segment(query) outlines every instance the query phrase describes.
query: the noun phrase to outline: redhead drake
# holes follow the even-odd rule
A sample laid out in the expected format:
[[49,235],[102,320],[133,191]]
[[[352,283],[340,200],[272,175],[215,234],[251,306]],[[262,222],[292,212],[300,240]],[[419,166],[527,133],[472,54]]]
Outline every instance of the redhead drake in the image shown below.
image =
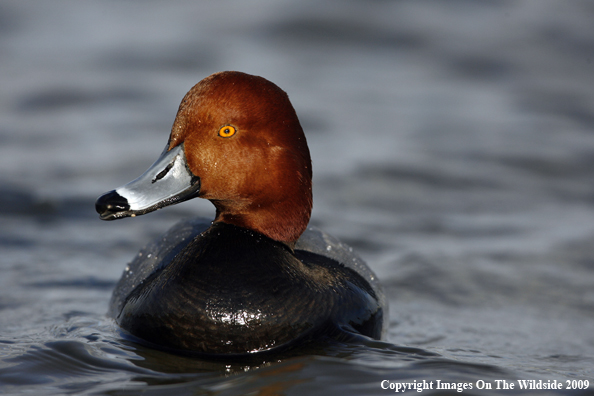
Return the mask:
[[210,200],[217,210],[213,223],[195,219],[180,223],[143,249],[125,270],[112,296],[109,313],[125,331],[153,346],[179,352],[220,355],[230,355],[283,350],[326,337],[333,338],[341,334],[355,334],[380,339],[386,323],[386,300],[372,271],[345,245],[319,230],[307,227],[312,209],[312,171],[309,150],[297,116],[285,92],[266,79],[238,72],[220,72],[203,79],[186,94],[181,103],[164,151],[154,164],[139,178],[98,198],[95,208],[103,221],[137,216],[196,197]]

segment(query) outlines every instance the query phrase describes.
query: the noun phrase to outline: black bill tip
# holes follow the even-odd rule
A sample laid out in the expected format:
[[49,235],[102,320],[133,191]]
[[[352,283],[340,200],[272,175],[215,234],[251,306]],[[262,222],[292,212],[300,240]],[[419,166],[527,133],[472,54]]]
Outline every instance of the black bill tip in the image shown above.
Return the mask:
[[96,210],[102,220],[112,220],[123,217],[126,217],[130,210],[130,206],[126,198],[123,197],[114,190],[113,190],[97,198],[95,205]]

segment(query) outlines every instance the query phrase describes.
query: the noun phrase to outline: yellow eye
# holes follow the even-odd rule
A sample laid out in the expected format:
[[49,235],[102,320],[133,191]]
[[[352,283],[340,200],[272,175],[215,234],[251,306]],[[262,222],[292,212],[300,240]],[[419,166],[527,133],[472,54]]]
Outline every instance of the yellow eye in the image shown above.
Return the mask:
[[228,125],[227,125],[220,128],[218,135],[225,138],[228,138],[232,136],[236,133],[236,128],[232,126]]

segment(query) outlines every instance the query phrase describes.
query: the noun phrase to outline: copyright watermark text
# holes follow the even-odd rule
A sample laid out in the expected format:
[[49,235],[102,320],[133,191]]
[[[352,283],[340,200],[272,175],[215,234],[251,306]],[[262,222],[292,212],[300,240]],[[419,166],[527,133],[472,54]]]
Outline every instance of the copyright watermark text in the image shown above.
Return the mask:
[[397,393],[401,392],[412,391],[421,392],[425,390],[450,390],[458,392],[474,389],[483,390],[556,390],[567,389],[565,390],[587,389],[590,385],[589,380],[566,380],[562,381],[556,380],[518,380],[514,381],[508,380],[492,380],[490,381],[478,380],[474,382],[454,382],[439,380],[423,380],[410,382],[383,380],[380,384],[381,388],[385,390],[389,390]]

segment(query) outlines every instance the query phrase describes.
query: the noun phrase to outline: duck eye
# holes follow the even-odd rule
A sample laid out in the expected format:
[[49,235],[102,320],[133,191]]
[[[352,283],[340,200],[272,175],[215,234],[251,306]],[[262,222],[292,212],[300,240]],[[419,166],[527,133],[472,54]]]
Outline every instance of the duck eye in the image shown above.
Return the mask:
[[218,134],[220,136],[226,138],[233,136],[236,132],[236,128],[232,126],[228,125],[221,127]]

